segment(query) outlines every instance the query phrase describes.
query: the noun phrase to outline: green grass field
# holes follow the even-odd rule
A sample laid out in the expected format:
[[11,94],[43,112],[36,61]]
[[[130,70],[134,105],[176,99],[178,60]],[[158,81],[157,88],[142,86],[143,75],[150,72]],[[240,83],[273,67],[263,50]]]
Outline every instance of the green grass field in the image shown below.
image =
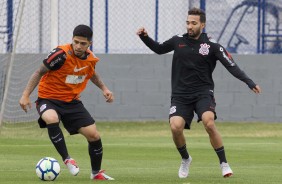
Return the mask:
[[46,156],[57,158],[59,160],[62,170],[60,176],[54,182],[59,184],[88,184],[92,183],[139,184],[159,183],[164,184],[249,184],[282,184],[282,124],[274,123],[217,123],[217,126],[222,135],[228,160],[234,172],[234,177],[226,179],[222,177],[217,157],[211,146],[207,135],[202,125],[197,123],[192,123],[192,130],[185,132],[189,153],[193,156],[193,160],[190,170],[190,176],[186,179],[179,179],[177,174],[180,162],[180,157],[172,141],[170,132],[168,122],[124,122],[114,123],[98,122],[97,127],[101,134],[104,148],[104,154],[102,168],[105,169],[107,174],[115,178],[115,181],[92,181],[89,179],[90,173],[90,165],[86,140],[80,135],[70,136],[64,131],[69,152],[73,158],[75,158],[79,165],[81,170],[78,176],[75,177],[70,175],[48,138],[46,129],[39,129],[35,123],[32,124],[4,125],[1,130],[0,143],[0,184],[34,184],[47,183],[38,179],[35,173],[35,166],[38,160]]

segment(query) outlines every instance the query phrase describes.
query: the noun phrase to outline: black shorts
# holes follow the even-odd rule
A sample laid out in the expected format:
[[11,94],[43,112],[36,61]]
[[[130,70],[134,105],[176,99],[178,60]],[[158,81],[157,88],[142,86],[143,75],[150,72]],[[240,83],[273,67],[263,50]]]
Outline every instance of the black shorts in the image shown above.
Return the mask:
[[169,117],[170,118],[174,116],[178,116],[182,117],[185,121],[185,129],[190,129],[190,125],[192,121],[194,116],[194,112],[197,114],[199,123],[201,120],[202,114],[207,111],[213,111],[215,115],[215,119],[217,118],[215,110],[216,105],[215,100],[213,96],[209,94],[205,94],[207,95],[200,95],[190,98],[176,97],[172,97],[171,102]]
[[70,102],[66,102],[57,100],[45,99],[38,98],[36,102],[36,107],[40,117],[38,121],[40,128],[44,128],[46,127],[46,123],[44,121],[41,117],[41,116],[46,110],[51,109],[55,110],[57,112],[59,119],[63,124],[66,129],[71,135],[73,134],[77,134],[79,129],[82,127],[85,127],[91,125],[95,123],[95,121],[88,111],[86,109],[82,103],[82,102],[78,100],[74,100]]

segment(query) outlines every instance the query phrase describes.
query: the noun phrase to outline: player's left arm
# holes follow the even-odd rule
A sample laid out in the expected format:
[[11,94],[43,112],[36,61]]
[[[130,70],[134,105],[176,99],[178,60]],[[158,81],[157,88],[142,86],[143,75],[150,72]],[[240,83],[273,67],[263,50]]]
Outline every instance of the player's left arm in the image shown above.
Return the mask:
[[107,87],[103,82],[97,72],[95,72],[93,76],[90,79],[92,82],[93,83],[102,90],[103,94],[103,95],[106,99],[106,102],[110,102],[109,103],[113,102],[114,98],[114,95],[113,94]]
[[244,71],[241,70],[239,66],[235,63],[230,53],[222,46],[218,44],[216,44],[215,47],[215,56],[233,76],[246,83],[251,90],[256,93],[261,93],[261,88],[256,84],[246,75]]

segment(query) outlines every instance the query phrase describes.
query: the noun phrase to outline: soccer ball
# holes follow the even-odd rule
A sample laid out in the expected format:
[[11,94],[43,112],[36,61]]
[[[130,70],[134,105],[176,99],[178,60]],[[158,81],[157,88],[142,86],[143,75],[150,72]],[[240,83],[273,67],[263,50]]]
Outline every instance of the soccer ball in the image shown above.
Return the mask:
[[58,176],[60,172],[60,166],[57,160],[51,157],[45,157],[40,160],[39,161],[36,165],[36,173],[38,177],[42,180],[47,181],[51,181],[55,180]]

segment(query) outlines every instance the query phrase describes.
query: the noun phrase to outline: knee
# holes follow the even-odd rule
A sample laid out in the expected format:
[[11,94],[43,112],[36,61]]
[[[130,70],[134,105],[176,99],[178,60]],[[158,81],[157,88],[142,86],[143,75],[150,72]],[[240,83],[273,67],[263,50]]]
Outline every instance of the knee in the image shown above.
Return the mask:
[[42,118],[47,124],[55,123],[59,122],[58,116],[56,115],[47,115],[49,116],[44,116],[46,117]]
[[205,128],[208,133],[212,133],[212,132],[216,131],[216,129],[214,119],[214,113],[210,111],[205,112],[202,116],[202,120]]
[[204,126],[206,130],[208,133],[212,133],[216,131],[216,127],[213,119],[210,119],[204,122]]
[[94,131],[92,132],[87,135],[86,134],[86,139],[90,142],[91,142],[95,141],[100,140],[100,136],[98,132],[99,131]]
[[173,121],[171,121],[170,124],[171,132],[175,135],[177,135],[182,134],[184,127],[184,125]]
[[98,132],[95,124],[94,124],[84,127],[82,127],[77,131],[81,134],[90,142],[96,141],[100,139],[100,135],[99,132]]
[[45,111],[42,115],[41,118],[48,124],[55,123],[59,122],[58,113],[57,115],[56,111],[50,109],[50,110]]

